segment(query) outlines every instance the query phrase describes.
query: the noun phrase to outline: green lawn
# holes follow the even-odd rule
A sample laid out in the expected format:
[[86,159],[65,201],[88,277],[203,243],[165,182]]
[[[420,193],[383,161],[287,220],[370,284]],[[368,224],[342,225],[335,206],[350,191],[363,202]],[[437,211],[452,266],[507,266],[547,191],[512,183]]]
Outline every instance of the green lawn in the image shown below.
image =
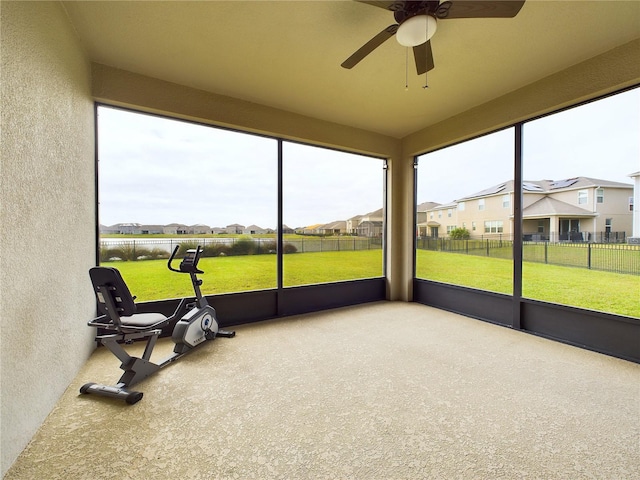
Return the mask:
[[[523,296],[529,298],[640,318],[640,276],[526,262],[523,266]],[[417,277],[508,294],[512,294],[512,260],[452,253],[417,250]],[[364,250],[284,255],[284,285],[290,286],[330,282],[362,278],[378,277],[382,275],[382,250]],[[206,273],[202,276],[204,293],[209,294],[268,289],[276,288],[276,255],[248,255],[208,258],[202,258],[199,265]],[[193,294],[188,276],[170,272],[164,259],[132,262],[109,262],[102,264],[120,269],[132,292],[141,301],[189,296]]]
[[[528,298],[640,318],[640,276],[598,271],[582,268],[557,266],[540,263],[523,262],[523,296]],[[513,262],[509,260],[443,252],[417,250],[417,277],[437,281],[508,294],[512,294],[512,278]]]
[[[284,255],[284,286],[293,286],[382,276],[382,250],[370,250],[339,252],[324,252]],[[198,267],[206,273],[199,277],[203,280],[202,291],[206,294],[213,294],[276,288],[276,255],[247,255],[222,257],[202,258]],[[194,295],[188,275],[168,271],[165,260],[147,260],[133,262],[102,262],[103,266],[112,266],[118,268],[133,294],[137,296],[137,301],[145,301]],[[174,263],[175,268],[180,264],[177,259]]]

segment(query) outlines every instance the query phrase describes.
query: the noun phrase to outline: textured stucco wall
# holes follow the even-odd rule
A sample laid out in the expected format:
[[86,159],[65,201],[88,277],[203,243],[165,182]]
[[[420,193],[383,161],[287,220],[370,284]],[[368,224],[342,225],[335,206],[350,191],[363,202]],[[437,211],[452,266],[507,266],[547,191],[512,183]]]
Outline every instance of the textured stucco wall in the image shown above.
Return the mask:
[[1,109],[0,226],[0,307],[1,455],[0,476],[4,474],[49,413],[93,348],[92,333],[85,323],[96,310],[87,271],[95,262],[95,202],[93,104],[90,92],[90,67],[60,2],[1,2]]

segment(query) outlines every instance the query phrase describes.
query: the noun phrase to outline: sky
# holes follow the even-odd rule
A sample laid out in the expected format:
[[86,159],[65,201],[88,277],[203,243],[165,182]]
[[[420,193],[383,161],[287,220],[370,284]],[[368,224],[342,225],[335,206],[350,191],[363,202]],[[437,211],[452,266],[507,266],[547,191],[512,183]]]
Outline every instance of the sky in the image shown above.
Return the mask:
[[[199,224],[221,227],[235,223],[271,228],[277,226],[277,143],[274,139],[106,107],[99,107],[98,140],[100,223],[106,225],[121,223],[164,224],[172,223]],[[640,88],[526,123],[523,132],[524,180],[561,179],[583,176],[631,184],[630,174],[640,170]],[[284,223],[292,228],[347,219],[379,209],[383,203],[383,160],[300,144],[285,142],[283,147],[284,183]],[[419,157],[417,201],[447,203],[513,178],[514,131],[507,129]]]
[[[98,136],[100,224],[107,225],[122,223],[159,224],[182,223],[187,225],[205,224],[211,227],[223,227],[235,223],[275,229],[277,225],[277,143],[274,139],[107,107],[99,107]],[[292,228],[347,219],[379,209],[383,204],[383,160],[300,144],[285,142],[283,147],[284,183],[284,223]]]
[[[640,88],[525,123],[523,130],[523,179],[531,181],[542,180],[558,180],[580,176],[631,184],[632,180],[628,175],[640,170]],[[418,203],[429,201],[445,204],[507,181],[513,179],[514,129],[510,128],[460,144],[420,156],[418,164]]]

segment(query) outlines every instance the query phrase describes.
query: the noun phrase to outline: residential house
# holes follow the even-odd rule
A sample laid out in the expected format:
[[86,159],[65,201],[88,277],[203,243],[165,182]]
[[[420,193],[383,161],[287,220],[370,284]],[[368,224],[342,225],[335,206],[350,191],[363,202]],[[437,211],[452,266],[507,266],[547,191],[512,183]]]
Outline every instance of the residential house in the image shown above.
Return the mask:
[[355,216],[350,218],[346,220],[346,232],[347,234],[356,235],[357,233],[357,228],[362,218],[362,215],[357,215]]
[[[282,229],[283,234],[291,234],[295,233],[295,230],[285,224],[283,224]],[[277,232],[277,229],[274,231]]]
[[380,220],[367,220],[360,222],[355,233],[359,236],[366,237],[381,237],[383,230],[383,222]]
[[188,227],[188,232],[191,234],[207,234],[211,233],[211,229],[212,228],[207,225],[201,224],[196,224]]
[[384,222],[384,211],[382,207],[380,209],[367,213],[359,217],[358,224],[356,228],[356,233],[358,236],[371,237],[379,237],[382,235]]
[[321,229],[323,226],[323,224],[313,224],[315,225],[311,225],[303,227],[296,228],[295,232],[298,234],[307,235],[320,235],[321,233]]
[[629,200],[630,204],[629,208],[632,212],[633,217],[632,234],[628,239],[628,243],[640,244],[640,171],[628,175],[634,180],[634,185],[633,196]]
[[[434,202],[424,202],[416,206],[416,220],[417,236],[420,237],[431,236],[430,227],[428,224],[429,220],[429,211],[439,206],[441,204]],[[431,227],[439,227],[439,224],[432,223]],[[436,230],[436,237],[438,236]]]
[[347,221],[336,221],[323,225],[318,229],[321,235],[341,235],[347,233],[346,225]]
[[256,225],[251,225],[243,229],[243,233],[251,235],[256,234],[262,234],[266,233],[266,230]]
[[[450,231],[458,226],[457,217],[456,203],[441,204],[432,202],[424,202],[427,204],[432,204],[433,206],[424,210],[422,216],[426,217],[426,221],[418,223],[417,229],[420,236],[428,236],[436,238],[445,235],[449,235]],[[462,208],[465,208],[463,203]]]
[[99,226],[99,230],[100,234],[115,234],[120,233],[118,227],[117,229],[117,225],[108,226],[101,224]]
[[99,230],[101,234],[142,234],[142,225],[135,223],[119,223],[111,226],[106,226],[100,225]]
[[226,233],[231,234],[242,234],[245,228],[245,226],[238,224],[230,224],[232,225],[227,225],[225,229]]
[[144,234],[161,234],[165,233],[164,230],[165,227],[162,225],[142,225],[141,228],[141,233]]
[[189,228],[187,225],[183,224],[175,223],[170,223],[172,224],[165,225],[164,228],[164,233],[167,234],[188,234],[189,232]]
[[[523,181],[523,233],[526,240],[574,241],[620,241],[632,231],[632,216],[631,211],[633,187],[629,184],[585,177],[577,177],[557,181],[547,180]],[[514,183],[510,180],[444,205],[439,205],[427,210],[428,236],[441,236],[457,227],[465,228],[474,236],[510,238],[513,234],[513,207]],[[427,230],[418,228],[420,235]]]

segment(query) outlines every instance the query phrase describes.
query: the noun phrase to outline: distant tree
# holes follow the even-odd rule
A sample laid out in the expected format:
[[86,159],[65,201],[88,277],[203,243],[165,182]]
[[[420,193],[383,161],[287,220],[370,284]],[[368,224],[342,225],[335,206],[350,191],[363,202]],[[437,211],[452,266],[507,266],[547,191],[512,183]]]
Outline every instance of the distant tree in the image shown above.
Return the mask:
[[449,234],[450,238],[455,239],[469,239],[470,237],[470,232],[465,228],[459,228],[461,227],[451,230]]

